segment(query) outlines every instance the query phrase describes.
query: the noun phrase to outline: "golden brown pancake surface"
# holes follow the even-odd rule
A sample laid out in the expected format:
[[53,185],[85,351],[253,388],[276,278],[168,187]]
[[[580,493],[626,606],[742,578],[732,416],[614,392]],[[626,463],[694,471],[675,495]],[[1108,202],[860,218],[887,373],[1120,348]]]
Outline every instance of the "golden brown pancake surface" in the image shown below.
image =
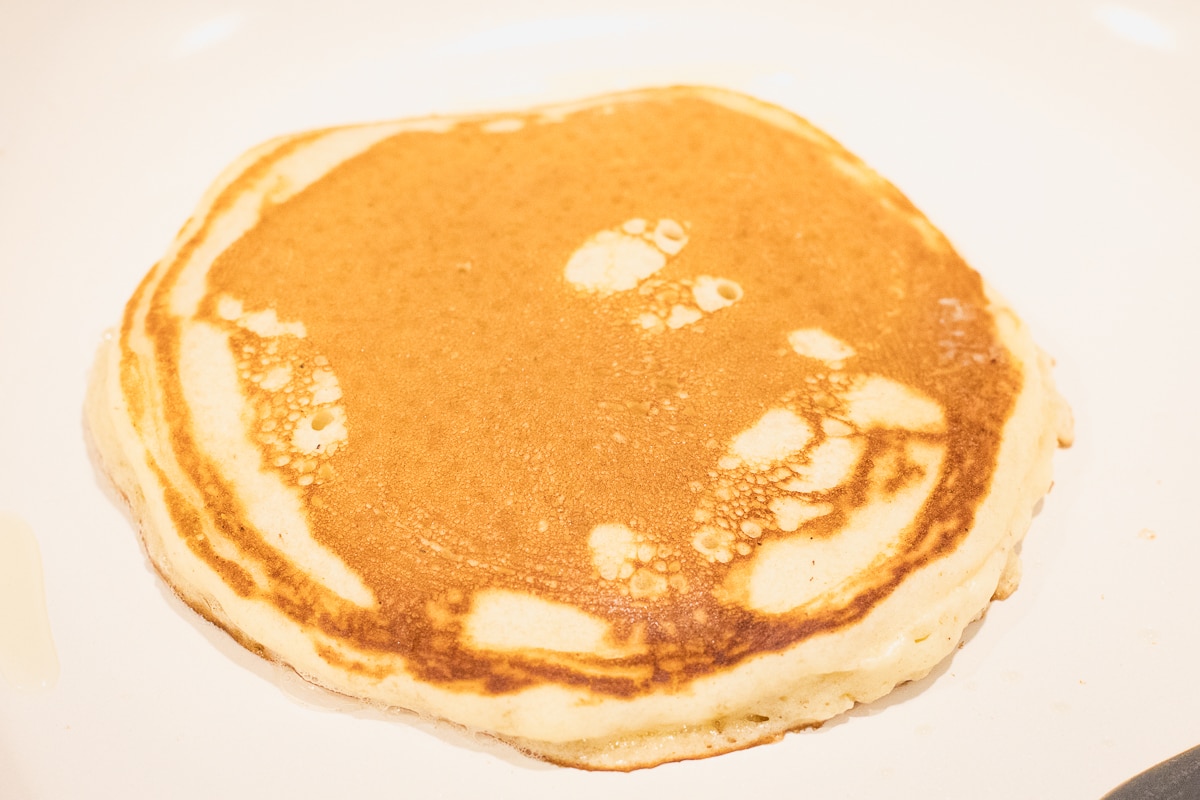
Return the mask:
[[[731,708],[742,726],[733,740],[665,750],[657,739],[716,718],[702,688],[775,657],[797,659],[819,677],[839,672],[813,654],[869,628],[881,659],[925,617],[953,588],[986,576],[954,610],[950,641],[879,678],[882,692],[936,664],[1011,571],[1009,557],[1048,478],[1049,452],[1065,424],[1060,402],[1020,324],[904,197],[821,133],[779,110],[715,90],[674,89],[624,95],[557,109],[293,137],[264,149],[230,177],[129,304],[108,392],[143,450],[118,486],[158,484],[162,514],[136,510],[144,525],[185,544],[187,557],[150,556],[188,602],[248,643],[330,687],[482,728],[556,761],[621,769],[744,746],[831,714]],[[511,720],[539,712],[538,693],[550,686],[576,705],[655,709],[623,727],[579,722],[579,735]],[[337,135],[365,137],[322,160],[312,153]],[[505,709],[503,725],[486,723],[489,698]],[[615,761],[589,760],[603,749],[621,751]],[[261,632],[284,626],[286,646]],[[834,691],[842,703],[872,698]]]

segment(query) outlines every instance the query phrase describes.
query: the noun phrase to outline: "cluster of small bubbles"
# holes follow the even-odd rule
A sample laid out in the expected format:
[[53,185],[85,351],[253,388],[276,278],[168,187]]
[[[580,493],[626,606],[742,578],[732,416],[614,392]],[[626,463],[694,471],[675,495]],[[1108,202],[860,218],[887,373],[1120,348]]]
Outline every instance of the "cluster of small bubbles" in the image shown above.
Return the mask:
[[688,586],[680,548],[676,545],[660,541],[656,535],[638,530],[642,521],[634,519],[627,525],[605,525],[593,530],[590,540],[595,565],[602,581],[615,586],[621,594],[637,599],[652,599],[665,595],[670,591],[685,592]]
[[660,219],[654,224],[641,217],[629,220],[614,228],[601,231],[591,238],[573,254],[565,269],[567,280],[580,288],[607,293],[635,289],[648,302],[633,321],[644,330],[653,333],[682,328],[700,321],[705,315],[729,306],[743,298],[743,289],[732,280],[705,275],[668,281],[654,276],[688,244],[689,236],[686,226],[672,219]]
[[[646,302],[645,310],[639,313],[635,321],[638,326],[650,333],[659,333],[682,328],[702,320],[704,316],[733,304],[742,298],[744,292],[737,283],[727,279],[708,276],[700,276],[694,279],[688,278],[673,280],[654,278],[643,281],[638,288],[638,293]],[[696,328],[696,332],[702,332],[703,328]]]
[[709,562],[724,564],[753,553],[765,535],[792,532],[803,522],[828,513],[832,508],[825,500],[823,491],[796,492],[795,487],[810,475],[819,445],[831,434],[845,435],[854,432],[849,427],[829,417],[821,418],[821,413],[836,405],[832,394],[827,404],[809,394],[793,392],[784,398],[783,407],[795,414],[819,418],[818,426],[826,434],[810,440],[804,449],[768,466],[744,464],[738,457],[727,455],[718,460],[717,468],[707,471],[708,482],[694,481],[688,487],[699,496],[692,520],[697,526],[691,542],[693,549]]
[[790,390],[781,399],[782,405],[793,410],[801,410],[826,418],[839,418],[844,410],[844,405],[841,396],[851,384],[851,378],[842,372],[818,372],[807,375],[804,379],[808,387],[803,390]]
[[691,299],[691,281],[687,279],[674,280],[652,279],[644,282],[638,287],[638,294],[647,301],[647,308],[639,314],[636,321],[639,326],[650,332],[659,332],[669,329],[678,329],[698,321],[704,316]]
[[[688,484],[696,496],[691,541],[681,546],[691,558],[697,553],[711,564],[728,564],[736,558],[750,556],[766,536],[791,533],[834,510],[831,493],[853,474],[866,448],[863,432],[852,422],[847,397],[855,385],[855,376],[844,371],[845,360],[856,355],[854,349],[819,329],[800,328],[788,335],[789,346],[778,349],[781,357],[804,356],[816,367],[800,386],[785,394],[756,425],[724,444],[711,439],[704,444],[710,450],[729,448],[704,478]],[[585,289],[615,291],[635,290],[639,301],[634,322],[648,337],[687,327],[702,334],[704,317],[739,302],[745,293],[739,284],[726,278],[704,275],[668,279],[655,274],[688,243],[688,231],[669,219],[655,225],[635,218],[595,236],[573,256],[566,269],[568,279]],[[594,565],[602,580],[618,584],[620,592],[635,598],[657,597],[687,584],[675,553],[656,558],[655,538],[631,525],[597,525],[590,539]],[[701,390],[694,380],[667,385],[648,363],[646,373],[655,376],[642,399],[624,399],[624,411],[647,416],[669,415],[653,427],[663,435],[677,436],[689,394],[680,387],[716,397],[716,389]],[[601,421],[610,424],[610,445],[638,447],[640,442],[621,428],[620,402],[599,401]]]
[[331,482],[336,476],[330,459],[346,441],[343,412],[336,402],[342,394],[326,357],[310,351],[303,339],[292,337],[263,337],[247,330],[238,330],[234,337],[238,352],[237,369],[253,416],[250,433],[263,450],[265,463],[291,479],[300,487],[317,486]]

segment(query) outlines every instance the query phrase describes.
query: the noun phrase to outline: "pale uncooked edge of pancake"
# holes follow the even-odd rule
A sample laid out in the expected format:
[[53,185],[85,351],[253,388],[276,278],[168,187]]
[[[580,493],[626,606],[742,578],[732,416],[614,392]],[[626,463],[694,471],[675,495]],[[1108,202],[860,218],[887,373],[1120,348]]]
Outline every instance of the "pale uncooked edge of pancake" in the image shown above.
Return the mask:
[[[550,685],[499,696],[471,696],[423,683],[402,672],[380,681],[333,668],[316,654],[309,634],[262,603],[239,597],[177,536],[143,442],[138,441],[120,383],[120,347],[114,339],[102,348],[88,392],[87,419],[103,468],[130,505],[152,563],[185,602],[254,651],[287,664],[309,680],[336,692],[418,712],[491,734],[537,756],[568,765],[597,769],[629,769],[743,748],[828,719],[859,703],[879,698],[901,683],[923,677],[953,650],[967,625],[984,611],[999,585],[1010,580],[1016,561],[1011,555],[1028,527],[1033,507],[1049,487],[1051,457],[1058,438],[1067,438],[1064,407],[1052,385],[1047,366],[1016,316],[995,300],[994,313],[1001,336],[1024,370],[1024,385],[1014,412],[1007,422],[992,489],[976,516],[976,525],[954,553],[910,575],[893,594],[850,630],[814,637],[778,653],[753,657],[727,673],[698,679],[684,690],[625,699],[593,696],[586,691]],[[290,139],[284,138],[251,151],[218,179],[166,258],[148,279],[134,321],[135,332],[165,264],[170,264],[181,245],[203,225],[219,192],[262,157]],[[166,448],[152,456],[170,472],[178,471]],[[574,110],[604,102],[604,98],[569,107]],[[907,612],[913,608],[926,609],[916,620]]]

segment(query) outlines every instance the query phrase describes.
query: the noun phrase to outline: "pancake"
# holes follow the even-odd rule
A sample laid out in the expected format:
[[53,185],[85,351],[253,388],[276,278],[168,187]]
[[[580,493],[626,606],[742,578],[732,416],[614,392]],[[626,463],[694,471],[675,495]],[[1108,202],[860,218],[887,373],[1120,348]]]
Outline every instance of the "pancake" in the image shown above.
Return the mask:
[[336,692],[487,733],[541,759],[582,768],[627,770],[749,747],[820,722],[923,676],[953,651],[968,624],[1016,586],[1019,544],[1051,479],[1051,453],[1070,438],[1070,416],[1026,327],[904,196],[822,132],[788,112],[727,90],[670,87],[527,111],[335,128],[280,138],[252,150],[218,178],[167,254],[142,281],[96,363],[85,411],[98,458],[134,514],[150,561],[181,599],[252,651]]

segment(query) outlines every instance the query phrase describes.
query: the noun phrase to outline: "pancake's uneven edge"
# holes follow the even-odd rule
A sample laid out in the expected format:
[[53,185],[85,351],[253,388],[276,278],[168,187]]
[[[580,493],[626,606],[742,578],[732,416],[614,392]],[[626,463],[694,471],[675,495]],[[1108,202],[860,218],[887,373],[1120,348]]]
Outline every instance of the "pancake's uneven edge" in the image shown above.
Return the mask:
[[[1046,490],[1057,431],[1046,421],[1062,419],[1047,368],[1022,325],[997,301],[994,310],[1002,339],[1025,369],[1025,382],[1015,410],[1007,422],[996,474],[1009,480],[995,483],[977,513],[976,525],[958,551],[914,574],[852,632],[810,639],[781,652],[751,659],[730,673],[698,680],[680,695],[649,695],[630,700],[597,697],[561,687],[546,687],[490,698],[465,696],[397,674],[379,682],[335,669],[317,654],[307,633],[279,620],[277,612],[232,591],[175,533],[161,480],[149,451],[140,446],[120,380],[120,346],[111,341],[98,359],[87,401],[88,422],[104,467],[132,509],[152,563],[186,603],[254,651],[276,660],[284,660],[304,677],[333,691],[456,721],[472,729],[483,730],[534,755],[568,765],[598,769],[630,769],[743,748],[828,719],[856,704],[878,698],[900,683],[922,677],[955,648],[965,626],[982,613],[1005,576],[1011,554],[1027,529],[1033,506]],[[217,196],[241,174],[290,136],[254,150],[234,165],[210,191],[163,264],[168,263],[208,215]],[[585,736],[567,741],[543,723],[573,711]],[[929,610],[920,620],[898,623],[904,608],[917,604]],[[765,704],[760,698],[764,680],[780,686],[779,699]],[[143,320],[150,290],[128,312],[130,319]],[[1013,478],[1015,464],[1030,463],[1028,474]],[[1028,429],[1046,431],[1032,444]],[[884,631],[890,636],[887,648],[878,644]],[[789,687],[787,675],[805,676]]]

